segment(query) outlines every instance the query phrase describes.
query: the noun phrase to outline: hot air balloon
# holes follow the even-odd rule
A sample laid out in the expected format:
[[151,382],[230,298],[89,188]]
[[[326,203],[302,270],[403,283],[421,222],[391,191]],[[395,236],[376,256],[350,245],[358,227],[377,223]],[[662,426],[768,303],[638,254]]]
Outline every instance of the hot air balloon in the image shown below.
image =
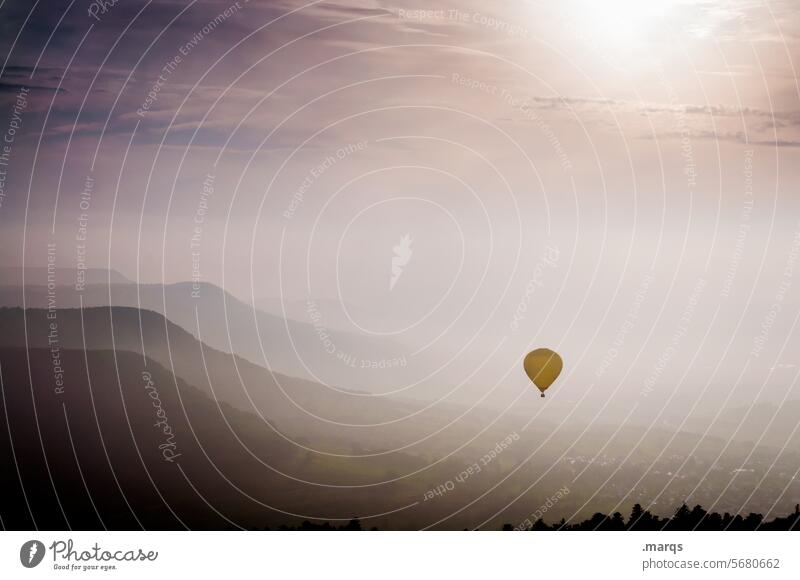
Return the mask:
[[531,380],[541,392],[541,397],[545,396],[544,391],[552,385],[560,374],[563,367],[563,362],[560,356],[555,352],[546,348],[541,348],[532,351],[525,356],[524,363],[524,369],[526,373]]

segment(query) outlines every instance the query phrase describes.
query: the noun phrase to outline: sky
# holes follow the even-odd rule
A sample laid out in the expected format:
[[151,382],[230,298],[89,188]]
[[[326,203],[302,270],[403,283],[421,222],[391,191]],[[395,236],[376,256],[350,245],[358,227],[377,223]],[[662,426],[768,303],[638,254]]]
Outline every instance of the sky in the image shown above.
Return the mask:
[[0,263],[9,266],[44,266],[53,243],[59,267],[112,267],[134,281],[167,283],[194,279],[217,284],[243,300],[311,323],[317,307],[328,324],[365,334],[394,337],[404,345],[398,357],[433,352],[441,366],[420,369],[420,384],[407,393],[424,400],[456,385],[461,402],[482,401],[490,387],[494,405],[516,402],[528,386],[518,367],[523,354],[538,345],[558,349],[566,362],[551,413],[622,418],[638,407],[673,422],[689,411],[798,398],[798,242],[800,234],[800,89],[795,68],[800,44],[800,7],[789,1],[607,0],[463,2],[120,1],[112,3],[0,1],[0,131],[7,146],[0,211]]

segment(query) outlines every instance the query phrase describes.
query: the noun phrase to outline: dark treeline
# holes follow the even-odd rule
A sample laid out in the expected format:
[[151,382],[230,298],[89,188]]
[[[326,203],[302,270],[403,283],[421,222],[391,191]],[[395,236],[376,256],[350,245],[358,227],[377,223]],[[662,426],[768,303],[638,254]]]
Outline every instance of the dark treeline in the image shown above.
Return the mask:
[[[346,524],[339,526],[334,526],[329,522],[319,523],[321,524],[312,523],[306,520],[297,526],[282,525],[274,529],[281,531],[363,531],[360,520],[356,518],[353,518]],[[377,530],[377,528],[370,528],[373,530]],[[269,528],[264,529],[269,530]]]
[[664,518],[652,514],[637,503],[633,508],[629,518],[626,522],[620,512],[609,515],[598,513],[580,523],[568,524],[563,519],[559,522],[548,525],[541,518],[537,520],[528,528],[515,527],[510,524],[504,524],[503,530],[557,531],[561,530],[572,531],[623,531],[627,530],[646,531],[753,531],[757,530],[772,531],[800,530],[800,504],[796,505],[794,513],[765,522],[763,514],[751,513],[746,516],[707,512],[700,504],[690,509],[685,503],[678,508],[673,516]]
[[[672,517],[662,518],[643,509],[640,504],[635,504],[627,521],[619,511],[609,515],[598,513],[580,523],[566,524],[565,520],[549,525],[539,518],[528,530],[533,531],[624,531],[628,530],[641,531],[761,531],[800,531],[800,504],[796,505],[794,513],[765,522],[762,514],[751,513],[746,516],[707,512],[700,504],[691,509],[685,504],[681,505]],[[312,523],[307,520],[296,526],[283,525],[275,529],[283,531],[360,531],[364,529],[358,519],[354,518],[344,525],[336,526],[329,522],[319,523]],[[526,529],[509,524],[505,524],[502,529],[508,531]],[[369,530],[376,531],[374,527]]]

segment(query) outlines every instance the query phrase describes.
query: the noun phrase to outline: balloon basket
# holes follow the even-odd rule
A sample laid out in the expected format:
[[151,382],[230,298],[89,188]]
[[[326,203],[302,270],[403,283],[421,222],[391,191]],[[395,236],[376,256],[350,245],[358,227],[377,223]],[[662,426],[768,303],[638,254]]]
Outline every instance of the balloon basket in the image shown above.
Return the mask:
[[545,396],[545,394],[543,393],[541,393],[541,398],[544,398]]

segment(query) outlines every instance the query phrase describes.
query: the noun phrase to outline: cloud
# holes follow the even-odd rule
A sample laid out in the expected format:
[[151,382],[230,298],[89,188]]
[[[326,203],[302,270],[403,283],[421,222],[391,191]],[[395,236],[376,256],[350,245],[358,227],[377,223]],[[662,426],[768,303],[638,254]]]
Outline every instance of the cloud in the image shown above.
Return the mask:
[[[613,113],[624,127],[632,127],[633,121],[624,116],[646,116],[652,126],[647,138],[654,139],[689,138],[726,140],[750,144],[783,147],[797,147],[800,142],[800,110],[769,110],[757,107],[684,103],[640,102],[596,97],[574,96],[534,96],[529,98],[523,107],[532,107],[538,110],[565,111],[582,114],[580,120],[585,124],[593,122],[587,115],[602,116]],[[675,130],[674,117],[680,117],[680,122],[685,126],[679,131]],[[603,120],[602,125],[618,130],[616,125]],[[732,130],[728,127],[732,122],[739,126],[740,130]],[[668,126],[666,120],[653,118],[660,116],[670,118]]]
[[538,96],[529,97],[529,104],[533,103],[542,108],[565,109],[580,107],[588,107],[597,109],[612,108],[632,112],[655,113],[683,113],[693,115],[702,115],[736,117],[744,116],[772,118],[800,123],[800,111],[771,111],[764,109],[749,107],[739,107],[719,104],[715,105],[706,105],[686,103],[679,104],[650,102],[641,102],[592,97],[574,96],[556,96],[552,97]]
[[46,92],[51,93],[56,92],[63,93],[67,91],[62,88],[48,86],[36,84],[31,84],[11,83],[0,81],[0,93],[18,93],[21,89],[25,88],[34,90],[38,92]]
[[650,134],[644,134],[639,138],[646,139],[679,139],[725,141],[733,142],[755,147],[760,146],[779,148],[795,148],[800,147],[800,140],[782,139],[771,139],[756,138],[741,131],[735,131],[731,132],[725,131],[688,131],[684,132],[674,131],[667,131],[656,135]]

